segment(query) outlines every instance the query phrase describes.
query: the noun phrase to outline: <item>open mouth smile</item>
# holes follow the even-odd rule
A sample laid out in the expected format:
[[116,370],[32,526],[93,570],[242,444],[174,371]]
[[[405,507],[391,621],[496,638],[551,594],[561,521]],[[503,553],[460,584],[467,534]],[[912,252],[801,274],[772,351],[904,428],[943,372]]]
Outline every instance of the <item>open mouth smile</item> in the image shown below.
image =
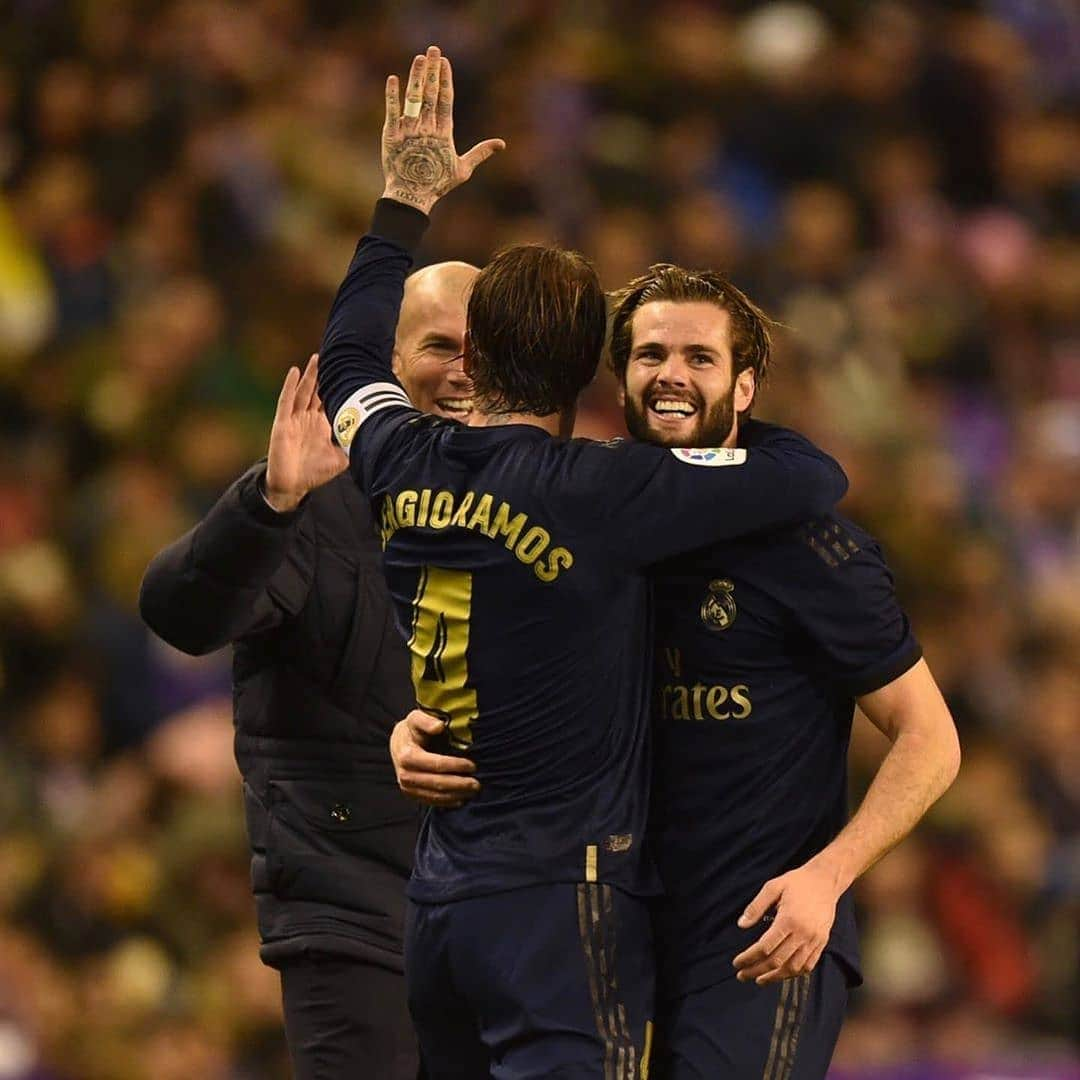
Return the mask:
[[684,420],[695,415],[698,410],[696,405],[687,400],[671,397],[656,397],[650,401],[648,406],[650,414],[667,422]]
[[473,402],[471,398],[439,398],[435,403],[440,412],[454,418],[463,418],[468,416],[473,408]]

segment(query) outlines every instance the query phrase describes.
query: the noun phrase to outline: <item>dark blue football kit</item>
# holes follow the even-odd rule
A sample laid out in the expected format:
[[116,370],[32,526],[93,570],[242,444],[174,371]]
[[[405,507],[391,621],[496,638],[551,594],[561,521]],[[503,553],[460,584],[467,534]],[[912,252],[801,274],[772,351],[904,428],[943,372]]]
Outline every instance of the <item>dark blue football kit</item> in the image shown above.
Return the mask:
[[846,519],[831,513],[806,523],[724,543],[665,562],[655,572],[654,782],[650,839],[665,890],[657,909],[659,1078],[803,1079],[824,1077],[842,1019],[848,985],[861,980],[851,895],[840,897],[828,947],[812,974],[764,988],[736,981],[733,958],[760,938],[769,923],[740,930],[736,920],[766,881],[801,865],[827,846],[847,821],[847,751],[855,698],[885,686],[913,666],[922,655],[894,595],[892,578],[875,540]]
[[713,541],[827,511],[843,494],[847,481],[834,461],[791,432],[758,449],[671,451],[643,444],[556,440],[527,424],[473,429],[416,412],[391,373],[390,361],[404,278],[427,218],[411,208],[380,199],[370,234],[362,240],[334,304],[321,350],[319,391],[340,443],[349,449],[351,471],[373,503],[382,533],[387,581],[409,644],[418,703],[447,722],[450,744],[475,760],[482,791],[462,809],[428,812],[418,840],[405,952],[410,1004],[431,1077],[598,1077],[631,1080],[645,1071],[653,1007],[652,947],[646,902],[659,888],[645,839],[649,782],[651,608],[646,566]]

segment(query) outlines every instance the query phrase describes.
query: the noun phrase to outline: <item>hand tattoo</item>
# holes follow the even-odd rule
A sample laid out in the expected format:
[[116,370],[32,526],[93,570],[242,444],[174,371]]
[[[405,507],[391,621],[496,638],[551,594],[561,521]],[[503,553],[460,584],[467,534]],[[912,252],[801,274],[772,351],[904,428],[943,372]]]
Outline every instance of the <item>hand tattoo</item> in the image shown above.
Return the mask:
[[433,136],[413,135],[404,138],[400,144],[386,148],[386,192],[392,198],[426,209],[454,186],[454,153],[444,140]]

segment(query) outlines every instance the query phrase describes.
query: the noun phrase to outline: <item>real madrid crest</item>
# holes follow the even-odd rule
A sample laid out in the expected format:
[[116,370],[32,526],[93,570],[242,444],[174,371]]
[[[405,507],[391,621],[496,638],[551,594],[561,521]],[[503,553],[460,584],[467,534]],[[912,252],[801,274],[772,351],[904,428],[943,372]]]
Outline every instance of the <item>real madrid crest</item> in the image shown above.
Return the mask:
[[700,609],[701,620],[707,628],[713,631],[723,631],[729,628],[736,618],[737,610],[733,595],[735,585],[730,579],[716,579],[709,583],[707,592]]

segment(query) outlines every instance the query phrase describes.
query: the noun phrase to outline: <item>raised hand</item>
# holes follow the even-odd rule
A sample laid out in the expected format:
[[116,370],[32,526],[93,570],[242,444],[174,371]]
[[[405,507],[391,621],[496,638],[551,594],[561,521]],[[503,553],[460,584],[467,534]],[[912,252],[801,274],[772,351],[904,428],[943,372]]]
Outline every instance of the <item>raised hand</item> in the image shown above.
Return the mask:
[[398,76],[391,75],[386,82],[386,112],[382,140],[382,160],[385,182],[383,196],[411,205],[427,214],[439,198],[468,179],[476,168],[506,144],[500,139],[483,140],[462,156],[457,155],[453,138],[453,83],[450,63],[436,46],[430,46],[425,55],[415,57],[410,71],[403,115],[400,104]]
[[348,466],[347,458],[332,439],[331,430],[317,393],[318,355],[313,353],[302,375],[295,366],[289,369],[280,393],[270,437],[265,487],[266,500],[277,510],[284,512],[293,510],[308,492],[334,478]]

